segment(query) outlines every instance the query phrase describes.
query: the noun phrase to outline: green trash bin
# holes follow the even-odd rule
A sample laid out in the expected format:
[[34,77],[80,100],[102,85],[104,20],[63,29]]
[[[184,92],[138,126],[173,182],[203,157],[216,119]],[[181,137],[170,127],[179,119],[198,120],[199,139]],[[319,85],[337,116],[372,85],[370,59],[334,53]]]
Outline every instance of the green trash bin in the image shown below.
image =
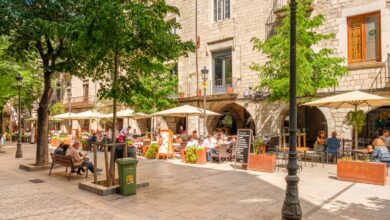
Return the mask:
[[124,196],[127,196],[136,194],[136,185],[137,187],[136,178],[136,168],[138,161],[137,159],[131,158],[120,158],[122,159],[117,159],[116,162],[118,165],[119,182],[120,194]]

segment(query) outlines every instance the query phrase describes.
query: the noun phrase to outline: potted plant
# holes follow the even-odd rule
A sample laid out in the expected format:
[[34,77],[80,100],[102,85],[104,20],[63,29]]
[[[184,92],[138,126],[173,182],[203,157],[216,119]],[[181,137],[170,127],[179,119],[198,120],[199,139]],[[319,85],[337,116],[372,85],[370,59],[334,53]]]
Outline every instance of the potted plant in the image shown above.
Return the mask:
[[89,144],[88,139],[84,138],[82,138],[80,142],[81,142],[82,146],[82,148],[84,151],[88,151],[89,149]]
[[249,170],[259,171],[266,172],[275,172],[276,166],[276,155],[274,154],[266,154],[266,146],[265,141],[261,139],[258,139],[254,141],[253,145],[254,153],[250,153],[248,156],[248,166],[247,166]]
[[205,147],[195,146],[191,147],[186,148],[185,156],[187,164],[188,163],[204,164],[207,163],[207,151]]
[[352,160],[352,156],[347,158],[342,158],[337,161],[337,179],[340,180],[355,182],[372,184],[379,185],[386,185],[387,179],[387,170],[386,163],[373,162],[369,162],[367,157],[365,160]]
[[150,145],[147,149],[145,153],[145,157],[148,159],[155,159],[159,149],[159,145],[156,143],[154,143]]
[[226,92],[230,94],[233,93],[233,87],[229,86],[228,88],[227,86]]
[[60,137],[58,136],[53,136],[52,135],[51,140],[50,142],[51,146],[55,146],[55,147],[59,146],[60,142]]

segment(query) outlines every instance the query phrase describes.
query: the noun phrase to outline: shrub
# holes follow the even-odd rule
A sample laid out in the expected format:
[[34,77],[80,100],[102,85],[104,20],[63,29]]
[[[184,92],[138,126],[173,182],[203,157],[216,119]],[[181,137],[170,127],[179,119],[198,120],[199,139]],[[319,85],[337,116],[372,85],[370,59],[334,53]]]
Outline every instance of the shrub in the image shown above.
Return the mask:
[[147,151],[146,152],[146,158],[149,159],[155,159],[156,157],[156,155],[159,149],[159,145],[156,143],[154,143],[149,146]]

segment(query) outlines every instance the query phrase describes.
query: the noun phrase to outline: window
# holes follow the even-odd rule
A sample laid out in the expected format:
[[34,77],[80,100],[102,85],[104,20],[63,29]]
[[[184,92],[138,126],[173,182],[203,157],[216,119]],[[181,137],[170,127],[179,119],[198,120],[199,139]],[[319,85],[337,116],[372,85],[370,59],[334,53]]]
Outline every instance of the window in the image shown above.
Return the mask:
[[381,62],[381,48],[380,43],[381,39],[380,22],[380,13],[378,12],[371,13],[357,16],[349,17],[347,18],[348,26],[348,62],[353,63],[369,61],[374,61]]
[[83,97],[84,101],[88,101],[89,91],[89,80],[84,80],[83,83]]
[[228,51],[214,52],[213,55],[213,93],[225,93],[227,88],[232,86],[232,54],[231,50],[226,50]]
[[170,73],[173,75],[178,75],[178,63],[174,63],[172,66],[171,70],[170,68]]
[[230,19],[230,0],[214,0],[214,20],[215,22],[225,20]]
[[176,19],[170,19],[172,20],[168,20],[167,22],[170,26],[171,24],[170,30],[171,34],[177,34],[177,28],[175,24],[176,23]]

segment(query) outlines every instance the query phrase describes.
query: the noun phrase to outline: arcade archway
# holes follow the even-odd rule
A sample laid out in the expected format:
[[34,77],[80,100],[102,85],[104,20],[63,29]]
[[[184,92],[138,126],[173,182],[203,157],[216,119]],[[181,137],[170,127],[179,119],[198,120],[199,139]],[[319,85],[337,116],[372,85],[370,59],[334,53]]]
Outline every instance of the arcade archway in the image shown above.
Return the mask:
[[390,106],[384,106],[372,110],[367,112],[366,115],[366,124],[359,136],[365,138],[369,139],[373,139],[381,135],[382,135],[383,130],[390,130]]
[[[307,146],[312,147],[318,135],[319,131],[324,130],[326,135],[328,131],[327,121],[324,115],[320,109],[316,107],[299,106],[297,110],[297,126],[299,132],[306,132],[307,136]],[[289,113],[287,108],[283,121],[281,123],[281,127],[283,132],[288,132],[289,124]]]
[[213,118],[210,125],[208,130],[215,131],[219,129],[224,129],[228,135],[233,135],[237,134],[237,130],[244,128],[252,129],[255,135],[256,133],[256,128],[255,123],[252,117],[248,111],[243,107],[235,103],[232,103],[221,106],[215,107],[211,110],[218,112],[223,115]]

